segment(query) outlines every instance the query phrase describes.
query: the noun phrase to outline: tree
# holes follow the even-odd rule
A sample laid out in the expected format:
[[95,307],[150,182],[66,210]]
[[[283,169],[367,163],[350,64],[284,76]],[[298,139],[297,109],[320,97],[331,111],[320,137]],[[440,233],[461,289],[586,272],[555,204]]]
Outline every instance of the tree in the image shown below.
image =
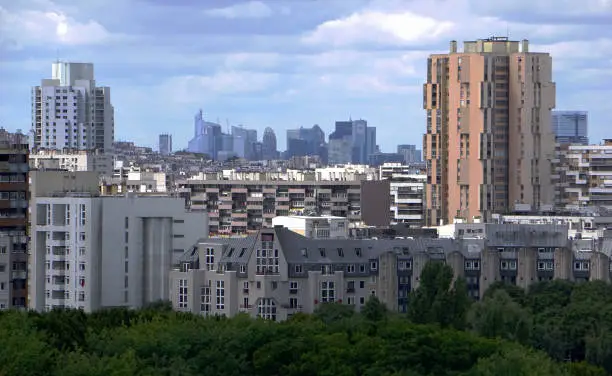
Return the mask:
[[453,279],[453,271],[451,267],[441,262],[429,262],[424,267],[421,273],[421,278],[420,286],[411,295],[408,313],[411,320],[416,323],[436,323],[444,327],[452,326],[458,328],[463,328],[465,324],[465,316],[470,303],[464,281],[459,279],[451,286]]
[[326,324],[328,324],[350,318],[355,315],[355,311],[353,306],[335,302],[333,303],[322,303],[318,305],[314,312],[314,316],[319,319]]
[[531,320],[530,313],[511,298],[509,294],[503,289],[496,289],[492,295],[489,294],[483,301],[475,303],[471,308],[468,315],[468,321],[470,328],[480,335],[489,338],[501,338],[519,342],[524,344],[528,343],[531,326]]
[[382,321],[387,318],[388,311],[385,305],[375,296],[370,296],[370,297],[362,309],[361,312],[365,319],[375,322]]

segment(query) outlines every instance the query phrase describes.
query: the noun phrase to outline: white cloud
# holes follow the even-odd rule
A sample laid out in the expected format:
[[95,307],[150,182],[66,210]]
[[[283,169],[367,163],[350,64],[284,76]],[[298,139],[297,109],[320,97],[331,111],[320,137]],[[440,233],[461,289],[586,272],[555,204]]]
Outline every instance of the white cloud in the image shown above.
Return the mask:
[[109,41],[113,35],[101,25],[92,19],[86,22],[80,22],[60,12],[31,10],[24,10],[10,13],[7,9],[0,7],[0,45],[12,45],[20,47],[26,45],[76,45],[97,44]]
[[409,12],[395,13],[386,13],[378,11],[357,12],[345,18],[325,22],[318,26],[315,30],[304,37],[303,41],[308,44],[323,44],[338,47],[343,47],[360,44],[390,44],[401,45],[421,43],[437,39],[453,28],[454,24],[448,21],[439,21],[433,18]]
[[161,97],[166,97],[168,100],[181,103],[201,103],[204,98],[210,98],[211,96],[229,94],[243,94],[259,92],[269,88],[278,81],[278,75],[254,72],[224,71],[212,75],[202,76],[193,75],[173,77],[167,80],[161,85],[159,93]]
[[205,14],[212,17],[219,17],[231,19],[248,18],[265,18],[271,16],[273,13],[271,8],[266,4],[260,1],[251,1],[223,8],[216,8],[205,11]]

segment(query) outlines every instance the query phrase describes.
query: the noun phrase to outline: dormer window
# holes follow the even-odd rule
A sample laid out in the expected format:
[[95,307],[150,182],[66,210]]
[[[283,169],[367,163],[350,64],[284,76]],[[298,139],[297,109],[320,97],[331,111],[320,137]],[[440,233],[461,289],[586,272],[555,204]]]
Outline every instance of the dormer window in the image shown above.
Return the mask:
[[337,248],[338,256],[340,257],[344,257],[344,253],[342,248]]
[[243,257],[247,249],[248,248],[242,248],[242,250],[240,252],[238,257],[240,258]]
[[355,253],[357,257],[362,257],[362,249],[360,248],[355,248]]
[[377,269],[377,261],[371,261],[370,265],[370,269],[374,271],[378,270]]
[[235,249],[233,248],[231,248],[228,253],[227,256],[229,258],[231,258]]
[[324,248],[319,248],[319,250],[321,257],[325,258],[326,256],[326,249]]
[[303,248],[300,250],[302,257],[307,258],[308,256],[307,249],[305,248]]

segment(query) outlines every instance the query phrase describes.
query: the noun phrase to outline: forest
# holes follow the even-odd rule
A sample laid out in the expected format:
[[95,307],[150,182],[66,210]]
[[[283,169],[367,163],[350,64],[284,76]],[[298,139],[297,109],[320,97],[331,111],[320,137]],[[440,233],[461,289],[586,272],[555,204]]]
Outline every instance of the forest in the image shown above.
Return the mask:
[[468,296],[464,280],[453,281],[452,269],[441,263],[430,263],[423,270],[420,287],[411,294],[408,314],[391,313],[373,296],[358,314],[350,306],[339,304],[321,304],[313,315],[299,314],[284,322],[276,323],[241,315],[232,318],[200,316],[172,311],[165,302],[139,310],[116,308],[86,314],[77,310],[56,310],[44,313],[7,311],[0,313],[0,375],[88,375],[169,375],[302,376],[317,375],[328,376],[513,375],[569,376],[574,375],[596,376],[612,374],[612,285],[600,281],[576,284],[565,281],[540,282],[526,291],[514,286],[494,284],[480,301],[475,302]]

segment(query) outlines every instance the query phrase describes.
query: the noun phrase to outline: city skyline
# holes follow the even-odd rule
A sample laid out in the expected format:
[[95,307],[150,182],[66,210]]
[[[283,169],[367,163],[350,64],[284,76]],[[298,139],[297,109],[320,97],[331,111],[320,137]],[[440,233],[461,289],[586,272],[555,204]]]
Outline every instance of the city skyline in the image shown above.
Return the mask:
[[[546,1],[530,1],[528,14],[523,1],[505,2],[493,6],[478,0],[455,2],[457,6],[443,7],[430,1],[328,1],[325,8],[312,1],[206,1],[206,7],[186,1],[173,2],[171,6],[159,1],[126,1],[107,8],[98,0],[74,7],[70,1],[31,0],[2,5],[0,9],[1,89],[0,122],[8,129],[30,130],[30,88],[49,75],[50,64],[57,59],[95,64],[97,81],[112,88],[116,119],[116,139],[129,139],[141,144],[155,146],[160,133],[171,132],[178,150],[184,148],[192,133],[193,113],[201,106],[210,121],[229,119],[231,125],[243,124],[262,133],[268,125],[280,136],[288,129],[317,124],[329,135],[336,120],[363,118],[378,130],[377,139],[383,151],[394,151],[396,144],[420,144],[427,114],[422,108],[422,87],[426,77],[426,59],[429,54],[446,51],[450,40],[470,40],[509,33],[511,40],[529,39],[533,50],[550,53],[553,59],[553,79],[557,84],[557,110],[588,110],[591,141],[605,138],[605,100],[611,93],[612,65],[612,31],[605,27],[612,22],[612,3],[603,1],[562,2],[553,7]],[[278,137],[278,149],[285,150],[285,137]]]

